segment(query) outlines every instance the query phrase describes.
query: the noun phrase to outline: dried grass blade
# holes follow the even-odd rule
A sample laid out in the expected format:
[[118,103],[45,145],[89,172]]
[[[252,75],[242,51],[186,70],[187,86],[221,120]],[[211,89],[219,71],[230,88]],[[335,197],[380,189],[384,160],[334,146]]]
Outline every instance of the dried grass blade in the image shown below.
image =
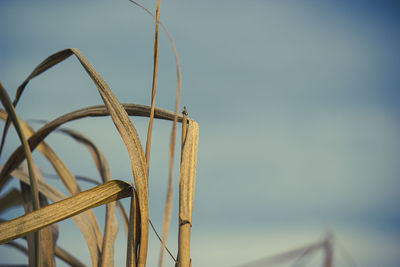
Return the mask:
[[[102,250],[102,241],[103,239],[98,222],[92,209],[80,214],[76,222],[82,233],[87,243],[90,252],[93,265],[97,267],[97,262],[101,255],[99,254]],[[65,164],[46,142],[41,142],[38,146],[39,151],[47,158],[66,187],[71,195],[72,195],[82,192],[74,176]],[[21,126],[26,136],[32,136],[34,133],[33,129],[26,123],[20,119]],[[4,111],[0,110],[0,118],[4,120],[7,116]],[[61,198],[67,198],[65,196]]]
[[153,75],[152,89],[151,106],[151,110],[148,128],[146,146],[146,152],[145,157],[146,155],[147,170],[147,174],[149,173],[150,157],[150,152],[152,132],[153,127],[154,113],[155,104],[157,87],[158,70],[159,60],[159,26],[160,14],[161,0],[158,0],[158,2],[156,12],[156,24],[155,31],[154,48],[154,52]]
[[[137,191],[140,210],[141,230],[140,244],[138,258],[138,266],[145,266],[147,258],[149,223],[148,190],[148,181],[145,157],[143,149],[138,135],[136,130],[123,107],[108,87],[108,86],[99,74],[81,53],[80,50],[72,49],[84,68],[95,83],[106,106],[110,113],[111,117],[123,140],[130,156],[135,185]],[[133,227],[132,223],[129,227]]]
[[123,198],[127,197],[132,195],[132,187],[130,184],[117,180],[113,180],[104,184],[82,192],[74,196],[62,200],[12,220],[0,224],[0,243],[2,244],[20,237],[24,236],[29,233],[40,229],[49,225],[73,216],[86,210],[92,208]]
[[[159,23],[163,29],[165,33],[166,33],[172,48],[173,48],[175,59],[176,60],[177,76],[178,90],[180,90],[181,86],[181,69],[180,62],[176,47],[175,45],[172,37],[165,25],[160,21],[159,22]],[[131,2],[144,10],[149,14],[156,20],[157,20],[157,17],[148,9],[143,6],[137,2],[133,0],[128,0]]]
[[[11,120],[14,125],[23,148],[25,156],[27,160],[28,167],[31,187],[31,198],[33,210],[36,210],[40,208],[39,200],[39,196],[37,186],[37,180],[33,162],[31,151],[20,125],[18,116],[5,88],[0,81],[0,99],[8,114]],[[34,243],[35,265],[39,267],[40,261],[40,248],[39,244],[40,238],[40,233],[39,231],[34,234]]]
[[181,168],[180,172],[179,191],[179,232],[178,255],[178,267],[189,266],[191,265],[190,250],[190,237],[192,221],[193,207],[195,190],[197,159],[198,149],[199,127],[196,121],[190,120],[189,121],[187,132],[183,131],[183,139],[184,141],[182,149]]

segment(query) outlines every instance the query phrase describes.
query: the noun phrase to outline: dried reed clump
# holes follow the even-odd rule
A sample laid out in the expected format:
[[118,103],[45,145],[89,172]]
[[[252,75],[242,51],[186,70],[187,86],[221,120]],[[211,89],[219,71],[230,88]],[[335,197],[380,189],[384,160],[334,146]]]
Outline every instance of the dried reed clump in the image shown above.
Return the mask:
[[[7,221],[2,220],[0,224],[0,243],[15,247],[29,256],[29,266],[55,266],[55,256],[72,266],[86,266],[57,244],[58,231],[57,222],[70,218],[75,222],[85,239],[90,252],[92,266],[114,266],[114,243],[118,230],[118,221],[116,215],[117,206],[121,212],[127,234],[127,245],[126,266],[145,266],[147,257],[149,228],[149,197],[148,178],[153,118],[173,121],[170,145],[170,168],[162,238],[160,240],[162,244],[159,265],[163,265],[164,252],[171,215],[172,205],[173,165],[177,122],[182,123],[181,164],[179,186],[179,235],[178,254],[177,259],[168,251],[177,266],[190,266],[190,230],[192,219],[196,172],[198,139],[199,130],[198,125],[194,120],[188,118],[186,112],[183,116],[178,114],[181,84],[181,74],[178,57],[171,37],[165,27],[160,21],[160,11],[161,1],[159,0],[155,16],[149,10],[144,9],[155,17],[156,25],[154,47],[154,62],[151,106],[132,104],[121,104],[101,76],[79,50],[75,48],[66,49],[53,54],[41,62],[19,86],[13,102],[0,81],[0,99],[4,107],[0,112],[0,116],[5,122],[0,149],[0,156],[10,125],[14,127],[22,144],[9,156],[0,173],[0,193],[10,179],[19,179],[21,186],[20,190],[15,188],[3,194],[0,200],[0,212],[15,206],[24,206],[26,215]],[[15,108],[30,80],[71,56],[75,56],[96,86],[103,101],[103,105],[87,107],[63,115],[50,122],[46,122],[39,130],[35,131],[25,122],[18,117]],[[110,116],[128,151],[131,163],[134,185],[118,180],[112,179],[106,158],[99,148],[87,137],[79,133],[61,127],[67,122],[93,116]],[[79,182],[80,178],[73,175],[66,165],[45,141],[46,136],[56,131],[60,131],[70,136],[89,150],[96,164],[102,183],[94,181],[95,187],[82,192]],[[157,83],[159,51],[158,47],[159,25],[163,27],[167,34],[175,51],[178,83],[175,110],[169,111],[155,107]],[[53,167],[69,194],[68,196],[48,184],[32,159],[32,151],[37,148]],[[134,125],[128,116],[142,116],[149,117],[149,122],[145,152]],[[105,228],[103,233],[91,208],[106,204]],[[131,202],[129,217],[119,200],[130,196]],[[13,241],[22,237],[27,240],[27,247]],[[54,203],[48,206],[48,200]]]

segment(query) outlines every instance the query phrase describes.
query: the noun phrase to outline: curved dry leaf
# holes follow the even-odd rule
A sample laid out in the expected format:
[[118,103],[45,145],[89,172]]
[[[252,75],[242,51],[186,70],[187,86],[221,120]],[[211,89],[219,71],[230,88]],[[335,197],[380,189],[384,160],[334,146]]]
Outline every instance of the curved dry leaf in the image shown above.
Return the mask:
[[[96,105],[71,112],[61,116],[41,127],[28,141],[32,151],[53,131],[60,126],[71,121],[88,117],[109,116],[109,113],[105,105]],[[23,149],[20,145],[8,159],[0,175],[0,190],[6,184],[8,177],[7,175],[21,163],[25,157],[23,153]],[[148,117],[150,114],[150,107],[148,106],[136,104],[122,104],[128,114],[132,116],[139,116]],[[155,118],[174,121],[174,113],[165,109],[157,108],[155,110]],[[182,122],[182,116],[178,115],[178,122]],[[77,190],[76,187],[68,190]],[[67,183],[66,185],[68,189]]]
[[2,244],[26,235],[31,232],[36,231],[42,228],[57,222],[68,218],[83,212],[88,209],[92,208],[123,198],[127,197],[132,195],[132,186],[125,182],[118,180],[113,180],[106,183],[57,202],[7,222],[0,223],[0,243]]

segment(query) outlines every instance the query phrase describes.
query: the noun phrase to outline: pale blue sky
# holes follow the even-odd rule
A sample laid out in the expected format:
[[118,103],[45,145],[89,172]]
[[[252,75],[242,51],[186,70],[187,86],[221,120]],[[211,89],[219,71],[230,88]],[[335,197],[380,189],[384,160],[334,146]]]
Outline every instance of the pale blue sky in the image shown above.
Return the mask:
[[[322,235],[327,225],[337,235],[338,240],[361,266],[396,266],[400,264],[400,256],[392,248],[400,246],[399,179],[400,166],[398,162],[400,151],[399,99],[400,65],[399,5],[394,1],[248,1],[182,1],[162,2],[161,17],[173,36],[181,59],[183,76],[182,106],[187,104],[190,116],[199,122],[200,133],[197,186],[193,230],[193,266],[232,266],[311,242]],[[70,47],[78,47],[103,76],[121,102],[150,104],[154,21],[145,12],[127,1],[15,1],[0,1],[0,79],[13,97],[17,87],[38,63],[52,53]],[[22,118],[52,119],[64,113],[86,106],[101,103],[97,90],[75,59],[70,59],[30,83],[17,109]],[[67,126],[84,132],[100,144],[108,158],[114,179],[132,180],[128,156],[109,119],[95,119],[72,123]],[[153,168],[150,178],[151,218],[160,229],[166,192],[168,144],[171,124],[157,121],[151,160]],[[166,36],[162,35],[160,42],[160,73],[157,106],[173,110],[176,79],[174,57]],[[77,174],[97,177],[92,163],[84,149],[62,136],[49,136],[49,141]],[[153,240],[149,263],[154,264],[159,255],[157,242]],[[132,119],[142,135],[146,135],[146,119]],[[141,3],[154,11],[155,0]],[[345,266],[339,251],[335,258],[340,266]],[[10,154],[15,146],[9,143],[3,155]],[[53,172],[41,157],[36,158],[48,171]],[[122,234],[117,245],[123,249],[125,243]],[[173,227],[170,237],[171,247],[176,232]],[[7,251],[0,247],[1,258],[5,257]],[[89,256],[83,251],[81,256],[89,262]],[[68,245],[68,236],[62,237]]]

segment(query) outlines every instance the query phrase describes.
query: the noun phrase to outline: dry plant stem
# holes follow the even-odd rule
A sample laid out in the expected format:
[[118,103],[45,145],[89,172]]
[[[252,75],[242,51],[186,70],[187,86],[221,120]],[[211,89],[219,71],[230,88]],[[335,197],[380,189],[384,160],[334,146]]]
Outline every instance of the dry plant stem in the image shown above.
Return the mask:
[[153,79],[152,86],[151,109],[150,116],[147,135],[146,148],[146,152],[147,174],[149,173],[150,157],[150,152],[152,132],[153,127],[154,113],[155,104],[157,87],[158,70],[159,58],[159,28],[160,10],[161,0],[158,0],[157,8],[156,13],[157,14],[156,19],[155,35],[154,46],[154,52]]
[[27,234],[80,213],[88,209],[96,207],[123,198],[127,197],[132,195],[132,186],[122,181],[117,180],[113,180],[104,184],[80,193],[76,195],[52,204],[7,222],[0,223],[0,244],[6,243],[10,241],[26,235]]
[[[181,72],[180,61],[178,55],[177,50],[172,37],[164,24],[160,21],[159,22],[160,26],[162,27],[164,31],[167,35],[170,43],[173,49],[175,57],[177,70],[177,78],[178,88],[181,88]],[[149,14],[155,19],[156,19],[156,16],[149,10],[140,4],[133,0],[127,0],[138,6],[144,10]]]
[[[178,244],[178,259],[177,266],[184,266],[183,264],[188,261],[187,260],[186,253],[183,252],[184,248],[184,246],[188,243],[186,237],[189,236],[190,238],[190,225],[184,224],[179,223]],[[181,162],[182,164],[183,152],[184,146],[187,135],[187,112],[186,107],[185,105],[183,112],[182,130],[181,141]],[[189,253],[190,251],[190,239],[189,241]],[[180,208],[181,206],[181,196],[180,198]],[[189,265],[190,263],[190,254],[189,256]]]
[[190,250],[190,238],[195,190],[197,159],[198,143],[199,131],[198,124],[192,120],[189,120],[188,130],[182,130],[187,133],[183,136],[184,140],[182,151],[181,167],[179,185],[179,232],[178,255],[178,267],[187,267],[191,265]]
[[[19,119],[14,107],[8,95],[6,90],[0,81],[0,99],[16,129],[19,138],[22,144],[25,156],[27,160],[28,167],[31,186],[31,195],[32,207],[34,211],[40,208],[39,200],[39,196],[37,186],[37,179],[34,167],[31,151],[28,144],[22,129],[19,123]],[[34,248],[35,262],[35,266],[40,266],[41,259],[40,258],[40,230],[34,234]]]

